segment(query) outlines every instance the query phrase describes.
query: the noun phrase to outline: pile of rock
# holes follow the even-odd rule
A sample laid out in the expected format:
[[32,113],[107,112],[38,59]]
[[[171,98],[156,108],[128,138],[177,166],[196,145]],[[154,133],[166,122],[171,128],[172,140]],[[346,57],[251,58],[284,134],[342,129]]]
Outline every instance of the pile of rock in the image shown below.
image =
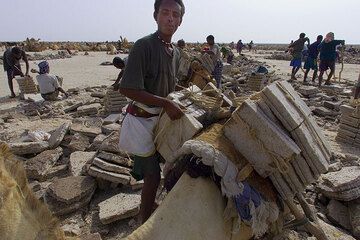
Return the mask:
[[29,76],[25,77],[17,77],[15,78],[19,86],[19,89],[21,94],[25,94],[38,93],[38,90],[36,85],[32,77],[28,77]]
[[88,174],[91,176],[111,182],[116,184],[129,185],[131,178],[130,172],[133,165],[132,160],[128,158],[128,156],[124,154],[120,155],[107,152],[99,152],[92,162],[88,170]]
[[289,83],[284,81],[274,83],[265,88],[259,95],[252,100],[248,99],[234,112],[231,119],[226,123],[224,131],[226,136],[240,153],[245,156],[255,171],[265,178],[269,177],[277,190],[283,199],[290,199],[296,194],[301,192],[310,184],[316,181],[321,174],[327,172],[329,165],[331,154],[330,147],[325,139],[322,132],[311,115],[311,111],[301,99]]
[[269,80],[266,74],[257,73],[253,73],[248,77],[247,82],[248,87],[253,91],[260,91],[268,84]]
[[115,91],[112,89],[108,89],[108,91],[107,91],[104,99],[105,111],[108,113],[120,113],[122,112],[122,108],[128,104],[128,99],[127,101],[126,97],[119,93],[119,91]]
[[349,144],[353,146],[360,147],[360,109],[357,109],[347,105],[342,105],[340,108],[342,115],[340,120],[340,124],[338,132],[336,139],[339,141]]

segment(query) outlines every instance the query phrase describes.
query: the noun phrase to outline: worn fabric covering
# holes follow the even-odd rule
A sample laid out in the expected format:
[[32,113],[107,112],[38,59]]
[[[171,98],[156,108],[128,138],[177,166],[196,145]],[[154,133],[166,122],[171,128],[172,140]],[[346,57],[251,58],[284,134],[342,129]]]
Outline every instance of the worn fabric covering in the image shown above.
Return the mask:
[[56,218],[52,216],[46,205],[40,202],[33,194],[28,185],[25,171],[20,161],[16,160],[4,143],[0,143],[0,229],[0,238],[8,240],[49,240],[62,240],[66,239],[63,232],[59,227],[59,224]]
[[231,240],[244,240],[251,239],[252,235],[251,229],[245,225],[241,226],[240,231],[233,235],[231,231],[233,222],[224,222],[223,215],[226,201],[222,198],[221,193],[213,182],[209,179],[200,178],[194,179],[183,173],[183,175],[173,189],[167,196],[163,202],[145,224],[144,224],[125,239],[130,240],[185,240],[208,240],[212,239]]

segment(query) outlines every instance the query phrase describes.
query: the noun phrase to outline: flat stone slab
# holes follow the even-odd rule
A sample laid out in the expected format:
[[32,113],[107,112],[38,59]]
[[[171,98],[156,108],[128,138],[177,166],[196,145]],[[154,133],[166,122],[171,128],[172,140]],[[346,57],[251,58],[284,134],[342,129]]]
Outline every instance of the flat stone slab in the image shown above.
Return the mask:
[[80,112],[91,112],[95,111],[97,112],[100,108],[101,110],[102,105],[98,103],[93,103],[95,104],[84,105],[80,107],[77,108],[77,111]]
[[347,230],[351,230],[352,227],[351,226],[349,212],[348,207],[347,207],[338,201],[334,200],[331,200],[327,207],[327,216],[330,221],[336,225],[341,227]]
[[343,101],[334,102],[330,101],[324,101],[323,106],[324,104],[324,108],[325,107],[332,110],[339,111],[340,109],[340,107]]
[[314,114],[321,117],[330,116],[335,116],[340,115],[340,112],[336,112],[328,109],[324,107],[316,107],[313,111]]
[[77,176],[75,177],[70,177],[59,179],[57,179],[49,186],[48,191],[49,195],[58,201],[62,202],[69,205],[77,202],[81,199],[93,194],[96,188],[96,182],[94,178],[87,176]]
[[44,151],[49,148],[49,143],[46,141],[42,141],[38,142],[25,142],[13,143],[9,143],[8,145],[12,153],[16,155],[36,154]]
[[317,87],[311,86],[300,86],[302,87],[298,87],[300,88],[296,90],[301,94],[306,97],[310,95],[315,95],[313,94],[319,93],[319,89]]
[[120,118],[121,118],[121,114],[110,114],[109,116],[104,119],[103,125],[106,125],[119,122]]
[[100,203],[99,204],[99,215],[100,221],[104,224],[108,224],[120,220],[136,216],[139,212],[141,196],[136,194],[129,194],[121,193],[106,200]]
[[69,165],[70,171],[73,176],[81,176],[83,171],[83,167],[94,159],[96,152],[88,152],[76,151],[78,152],[73,152],[70,156],[70,160]]
[[115,173],[106,171],[94,166],[91,166],[88,170],[88,174],[91,176],[99,178],[105,180],[115,183],[119,183],[124,185],[128,185],[130,182],[130,176],[122,174]]
[[71,131],[73,132],[82,134],[91,138],[95,138],[97,135],[101,134],[101,128],[99,127],[92,126],[88,127],[83,124],[79,123],[75,123],[71,125]]
[[130,168],[133,167],[133,160],[132,160],[124,153],[115,154],[107,152],[102,151],[96,156],[99,158],[122,166]]
[[85,151],[90,145],[89,138],[86,136],[78,133],[73,136],[71,141],[68,147],[71,151]]
[[94,165],[106,171],[108,171],[116,173],[128,175],[130,176],[130,171],[132,171],[128,168],[123,167],[116,164],[107,162],[99,158],[95,158],[93,161],[93,165]]
[[103,125],[101,128],[103,134],[108,135],[115,131],[120,131],[121,125],[116,123],[111,123],[113,124]]
[[42,181],[45,179],[47,175],[50,170],[56,163],[63,153],[63,148],[59,147],[53,150],[47,150],[41,153],[35,157],[30,159],[25,163],[25,167],[28,179],[29,178],[34,179]]
[[119,141],[120,133],[119,131],[115,131],[117,132],[113,132],[108,138],[106,138],[100,146],[100,149],[98,150],[114,153],[121,153],[121,152],[119,148]]
[[65,106],[63,109],[65,113],[68,113],[74,111],[79,107],[83,105],[83,103],[81,102],[79,102],[68,106]]
[[69,123],[65,123],[55,130],[51,135],[48,141],[49,143],[49,148],[53,149],[54,148],[58,147],[64,138],[65,136],[68,132],[70,128],[70,124]]
[[324,174],[322,176],[323,183],[334,190],[341,191],[347,190],[351,189],[355,187],[360,187],[360,167],[358,166],[353,166],[351,167],[344,167],[340,170],[341,171]]

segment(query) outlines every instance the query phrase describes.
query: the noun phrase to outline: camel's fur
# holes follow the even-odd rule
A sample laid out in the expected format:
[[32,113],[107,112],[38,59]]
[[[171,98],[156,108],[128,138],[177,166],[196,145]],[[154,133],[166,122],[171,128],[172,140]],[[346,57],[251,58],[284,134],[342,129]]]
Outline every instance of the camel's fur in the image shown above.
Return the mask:
[[64,232],[60,229],[58,220],[54,217],[52,215],[47,206],[38,200],[32,192],[28,184],[25,171],[22,165],[22,163],[13,156],[6,144],[0,142],[0,227],[0,238],[10,240],[46,240],[50,239],[59,240],[65,240]]

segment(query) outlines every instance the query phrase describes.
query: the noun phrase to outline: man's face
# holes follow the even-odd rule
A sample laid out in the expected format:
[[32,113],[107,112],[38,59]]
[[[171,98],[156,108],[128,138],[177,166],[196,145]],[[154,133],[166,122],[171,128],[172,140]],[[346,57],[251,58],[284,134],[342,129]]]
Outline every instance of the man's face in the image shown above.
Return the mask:
[[173,0],[163,0],[160,6],[157,16],[155,16],[156,22],[157,22],[159,31],[164,35],[168,36],[172,36],[180,25],[182,21],[181,12],[181,6]]
[[12,53],[13,58],[17,60],[21,60],[21,56],[22,58],[21,54],[18,54]]
[[214,40],[210,39],[207,39],[207,43],[210,45],[213,45],[214,44]]

